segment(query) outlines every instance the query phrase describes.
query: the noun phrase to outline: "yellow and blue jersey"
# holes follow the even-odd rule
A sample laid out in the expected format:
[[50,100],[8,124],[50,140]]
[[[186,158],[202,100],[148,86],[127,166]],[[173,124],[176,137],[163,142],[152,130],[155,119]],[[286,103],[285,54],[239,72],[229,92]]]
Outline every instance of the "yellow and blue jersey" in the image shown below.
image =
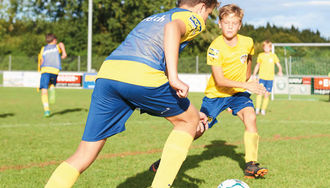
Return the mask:
[[274,78],[275,70],[274,65],[277,63],[279,63],[279,60],[276,54],[269,52],[270,53],[266,53],[263,52],[259,54],[257,58],[257,63],[260,65],[259,70],[259,78],[265,80],[273,80]]
[[61,55],[60,57],[61,50],[58,44],[49,44],[41,48],[40,55],[41,56],[42,56],[43,61],[41,65],[40,64],[41,72],[42,73],[48,73],[55,74],[57,75],[61,69]]
[[[247,62],[248,56],[254,54],[254,46],[252,38],[241,35],[237,35],[238,39],[236,46],[230,46],[226,44],[222,35],[221,35],[213,41],[208,49],[207,54],[207,64],[213,66],[221,66],[223,71],[224,77],[231,80],[241,82],[246,82]],[[241,88],[220,87],[216,86],[216,84],[213,75],[209,79],[205,92],[206,97],[211,98],[216,98],[229,97],[239,92],[244,92],[245,90]]]
[[141,21],[128,35],[123,43],[108,56],[98,72],[98,78],[104,78],[147,87],[158,87],[169,81],[168,80],[165,74],[166,70],[166,66],[164,50],[164,29],[165,25],[173,20],[178,19],[182,20],[186,26],[186,34],[181,38],[180,45],[180,52],[188,43],[188,42],[194,38],[205,29],[205,24],[202,17],[188,10],[179,8],[175,8],[166,12],[150,16]]

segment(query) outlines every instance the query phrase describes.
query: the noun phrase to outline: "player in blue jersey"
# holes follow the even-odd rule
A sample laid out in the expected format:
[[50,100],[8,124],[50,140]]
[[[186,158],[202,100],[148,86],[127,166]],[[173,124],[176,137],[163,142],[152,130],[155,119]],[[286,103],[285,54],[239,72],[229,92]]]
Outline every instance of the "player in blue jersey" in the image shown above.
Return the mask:
[[61,68],[61,59],[65,59],[67,56],[64,44],[61,42],[57,45],[57,40],[55,35],[51,33],[46,35],[46,39],[47,45],[42,47],[40,52],[38,56],[38,71],[41,71],[40,87],[41,91],[41,100],[43,104],[45,118],[50,116],[50,112],[48,100],[48,87],[49,89],[49,102],[53,104],[55,101],[55,88],[57,77]]
[[177,67],[179,52],[196,36],[204,30],[207,17],[217,5],[217,0],[178,0],[178,7],[163,13],[153,15],[141,21],[128,35],[123,43],[107,57],[99,71],[92,97],[90,108],[82,140],[76,152],[64,162],[58,166],[47,183],[46,187],[71,187],[82,172],[88,168],[96,158],[108,138],[125,130],[125,123],[135,109],[139,108],[142,112],[155,116],[164,117],[174,125],[174,129],[170,134],[164,146],[161,163],[152,184],[152,188],[170,187],[182,163],[185,159],[199,123],[208,121],[205,114],[199,113],[187,98],[189,86],[178,79]]

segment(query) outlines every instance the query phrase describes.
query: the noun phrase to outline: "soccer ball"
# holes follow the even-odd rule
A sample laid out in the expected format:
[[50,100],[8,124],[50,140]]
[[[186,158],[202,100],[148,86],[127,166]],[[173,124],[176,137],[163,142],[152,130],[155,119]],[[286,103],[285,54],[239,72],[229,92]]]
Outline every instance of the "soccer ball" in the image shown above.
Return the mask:
[[244,182],[240,180],[236,179],[229,179],[224,181],[217,187],[220,188],[249,188],[249,186]]

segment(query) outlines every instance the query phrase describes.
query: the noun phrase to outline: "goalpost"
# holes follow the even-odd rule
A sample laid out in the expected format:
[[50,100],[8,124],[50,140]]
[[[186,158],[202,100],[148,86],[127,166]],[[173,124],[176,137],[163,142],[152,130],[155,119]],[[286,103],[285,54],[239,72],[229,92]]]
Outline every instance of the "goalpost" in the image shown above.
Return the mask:
[[[301,90],[301,94],[310,95],[314,93],[314,78],[325,77],[330,76],[330,43],[272,43],[272,52],[277,54],[280,60],[280,62],[283,68],[283,72],[284,78],[277,78],[277,80],[282,80],[282,86],[286,85],[285,92],[283,89],[282,93],[288,95],[288,99],[291,100],[292,94],[297,94],[297,90]],[[318,91],[314,94],[327,94],[330,90],[326,87],[324,91]],[[271,95],[271,100],[274,100],[274,95],[276,88],[273,88]],[[277,87],[279,83],[276,83],[276,77],[275,79],[274,87]],[[326,78],[325,82],[330,82]],[[328,83],[326,86],[330,85]]]

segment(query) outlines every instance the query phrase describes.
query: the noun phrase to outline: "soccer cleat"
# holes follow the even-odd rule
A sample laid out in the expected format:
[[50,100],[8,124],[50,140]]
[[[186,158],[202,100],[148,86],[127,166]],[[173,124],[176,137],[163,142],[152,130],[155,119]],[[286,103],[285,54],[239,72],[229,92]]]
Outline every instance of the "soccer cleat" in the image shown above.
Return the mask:
[[247,163],[246,162],[246,167],[244,171],[244,174],[246,178],[253,178],[251,179],[262,177],[268,173],[268,169],[267,168],[259,167],[259,163],[253,162],[255,161],[251,161]]
[[44,117],[50,117],[50,111],[48,110],[44,112]]
[[256,108],[255,113],[256,111],[256,115],[259,115],[260,111],[260,109]]
[[156,172],[158,168],[160,163],[160,159],[158,160],[151,165],[149,169],[149,171],[154,172]]

